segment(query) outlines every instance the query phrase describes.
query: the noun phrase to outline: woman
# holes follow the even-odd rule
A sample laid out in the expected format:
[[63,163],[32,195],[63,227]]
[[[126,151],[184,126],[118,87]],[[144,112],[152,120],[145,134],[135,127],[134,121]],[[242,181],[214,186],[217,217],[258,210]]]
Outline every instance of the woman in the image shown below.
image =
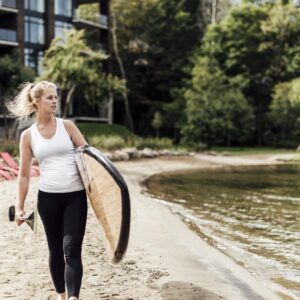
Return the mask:
[[40,177],[37,207],[45,229],[49,251],[49,264],[52,280],[57,293],[57,300],[66,300],[65,286],[66,284],[68,299],[79,299],[79,295],[83,271],[81,257],[81,248],[85,230],[87,215],[87,203],[85,190],[79,174],[75,160],[75,148],[87,144],[84,138],[76,126],[70,121],[54,117],[58,104],[57,87],[52,82],[43,81],[35,84],[29,83],[24,84],[22,89],[13,102],[7,104],[8,108],[13,114],[22,119],[35,113],[35,123],[29,128],[22,132],[20,139],[20,169],[18,181],[18,198],[16,206],[18,216],[17,225],[23,224],[25,215],[24,205],[29,186],[30,170],[33,155],[38,159],[40,168]]

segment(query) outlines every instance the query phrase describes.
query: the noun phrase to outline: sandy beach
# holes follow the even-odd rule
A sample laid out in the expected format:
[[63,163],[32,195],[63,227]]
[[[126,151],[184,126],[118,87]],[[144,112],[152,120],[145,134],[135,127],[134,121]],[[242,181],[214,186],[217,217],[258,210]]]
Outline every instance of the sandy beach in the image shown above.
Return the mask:
[[[162,299],[166,300],[179,299],[189,300],[199,299],[296,299],[286,290],[258,273],[252,274],[233,259],[210,245],[186,225],[170,207],[157,200],[151,198],[144,193],[141,182],[149,176],[163,172],[196,168],[216,168],[226,165],[260,165],[280,163],[279,158],[289,158],[293,155],[278,156],[258,155],[253,156],[225,157],[198,154],[193,156],[181,157],[166,157],[115,163],[128,183],[132,204],[132,216],[130,242],[126,256],[120,264],[113,265],[108,261],[101,238],[99,227],[90,207],[83,249],[84,274],[80,299],[86,300],[95,299]],[[0,234],[0,258],[1,262],[0,277],[0,299],[12,299],[23,300],[34,299],[45,300],[54,293],[48,269],[48,257],[46,241],[42,225],[39,219],[37,234],[33,234],[29,227],[24,224],[19,227],[8,221],[7,211],[9,206],[15,203],[17,188],[17,180],[0,182],[1,199],[0,204],[1,219]],[[26,205],[27,212],[35,208],[38,185],[38,178],[32,178]]]

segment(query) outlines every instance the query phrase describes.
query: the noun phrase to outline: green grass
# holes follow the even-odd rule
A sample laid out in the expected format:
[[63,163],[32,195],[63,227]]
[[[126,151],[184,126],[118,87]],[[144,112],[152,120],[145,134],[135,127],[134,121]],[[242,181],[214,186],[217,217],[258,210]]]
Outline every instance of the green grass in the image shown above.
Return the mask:
[[77,125],[77,126],[88,141],[92,139],[93,137],[98,136],[117,136],[123,138],[126,142],[127,143],[133,143],[133,142],[137,137],[136,135],[129,131],[126,127],[116,124],[109,125],[107,124],[84,122],[79,122],[75,124]]
[[293,161],[297,162],[300,162],[300,154],[295,155],[292,159],[291,159],[288,161],[295,162]]
[[231,155],[237,155],[266,154],[270,154],[289,153],[296,153],[296,149],[285,149],[266,147],[221,147],[217,147],[212,149],[212,151],[215,151],[219,153],[226,152],[227,152]]

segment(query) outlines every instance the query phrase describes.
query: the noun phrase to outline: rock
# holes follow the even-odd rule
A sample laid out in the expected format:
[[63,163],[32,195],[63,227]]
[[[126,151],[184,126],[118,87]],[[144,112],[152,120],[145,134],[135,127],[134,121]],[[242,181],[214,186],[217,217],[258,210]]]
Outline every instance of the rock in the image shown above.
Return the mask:
[[129,155],[130,160],[131,159],[135,159],[140,157],[139,152],[135,147],[131,148],[126,148],[121,150],[125,152]]
[[214,156],[218,156],[218,153],[214,151],[205,151],[204,154]]
[[171,156],[172,154],[173,153],[169,150],[166,149],[159,151],[159,155],[164,156]]
[[112,153],[113,162],[114,161],[128,161],[130,158],[129,154],[121,150],[118,150]]
[[226,151],[224,151],[223,153],[222,151],[222,156],[230,156],[230,153]]
[[156,151],[151,150],[153,149],[148,148],[144,148],[144,149],[140,151],[141,157],[149,158],[153,158],[158,156],[158,152]]

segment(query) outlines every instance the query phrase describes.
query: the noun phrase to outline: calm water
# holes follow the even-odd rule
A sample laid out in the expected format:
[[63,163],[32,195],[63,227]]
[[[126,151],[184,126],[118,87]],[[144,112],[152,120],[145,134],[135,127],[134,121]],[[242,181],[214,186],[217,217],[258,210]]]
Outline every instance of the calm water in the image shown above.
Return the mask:
[[294,166],[277,166],[239,169],[233,168],[211,171],[195,171],[158,175],[149,178],[145,183],[148,192],[158,198],[172,201],[184,206],[185,213],[212,242],[223,251],[233,256],[254,273],[264,271],[272,279],[294,291],[300,296],[300,168],[299,164]]

